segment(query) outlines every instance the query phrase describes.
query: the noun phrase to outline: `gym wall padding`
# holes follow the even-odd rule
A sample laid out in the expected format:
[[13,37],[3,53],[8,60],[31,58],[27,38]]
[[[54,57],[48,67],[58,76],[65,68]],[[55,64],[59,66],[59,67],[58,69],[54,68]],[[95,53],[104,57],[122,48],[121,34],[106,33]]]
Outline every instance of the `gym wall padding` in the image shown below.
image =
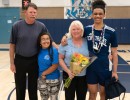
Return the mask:
[[[63,35],[68,32],[68,30],[70,23],[75,19],[36,19],[44,23],[48,29],[50,33],[51,34],[54,41],[59,44]],[[130,19],[105,19],[104,22],[109,26],[115,29],[117,33],[118,39],[118,43],[121,44],[130,44]],[[9,30],[6,28],[11,27],[8,29],[11,29],[12,26],[9,26],[13,24],[12,22],[12,24],[8,24],[3,28],[1,29],[7,30],[9,34],[5,34],[7,33],[2,31],[4,30],[0,30],[0,38],[3,38],[1,39],[0,40],[0,44],[4,44],[9,43],[9,39],[11,30]],[[80,20],[82,22],[84,26],[89,25],[93,23],[93,20],[91,19],[77,19]],[[7,23],[6,21],[5,23]],[[3,27],[3,24],[2,25]]]
[[[68,32],[68,30],[70,23],[75,19],[37,19],[40,21],[44,23],[48,29],[53,38],[56,43],[60,43],[61,39],[64,34]],[[117,33],[118,39],[118,43],[121,44],[130,44],[130,19],[105,19],[104,22],[109,26],[115,29]],[[93,23],[93,20],[91,19],[77,19],[80,20],[83,24],[84,26],[89,25]]]

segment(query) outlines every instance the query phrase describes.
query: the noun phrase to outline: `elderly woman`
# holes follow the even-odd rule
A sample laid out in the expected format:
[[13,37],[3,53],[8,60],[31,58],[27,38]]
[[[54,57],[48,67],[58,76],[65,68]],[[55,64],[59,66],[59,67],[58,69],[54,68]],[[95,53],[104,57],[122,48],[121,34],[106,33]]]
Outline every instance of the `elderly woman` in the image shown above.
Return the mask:
[[69,76],[70,79],[73,79],[69,87],[67,88],[65,88],[65,100],[74,100],[75,98],[75,93],[76,91],[77,99],[78,100],[85,100],[86,98],[86,94],[87,90],[86,85],[87,84],[86,81],[86,70],[82,71],[81,73],[76,76],[71,71],[69,68],[70,67],[70,63],[71,55],[76,52],[77,53],[79,53],[85,56],[89,56],[88,46],[87,45],[87,41],[86,39],[82,37],[84,32],[84,30],[83,26],[81,22],[77,20],[73,21],[70,25],[69,29],[69,33],[70,33],[72,38],[69,38],[67,41],[68,45],[64,46],[60,45],[59,48],[59,61],[60,65],[63,69],[63,80],[65,84],[65,78],[66,80]]

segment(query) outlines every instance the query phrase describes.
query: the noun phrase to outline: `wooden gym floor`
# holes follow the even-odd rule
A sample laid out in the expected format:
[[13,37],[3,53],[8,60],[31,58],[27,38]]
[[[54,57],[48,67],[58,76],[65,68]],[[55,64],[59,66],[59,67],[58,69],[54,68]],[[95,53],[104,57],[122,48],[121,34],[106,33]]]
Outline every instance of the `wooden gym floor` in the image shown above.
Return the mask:
[[[15,87],[13,73],[11,72],[9,66],[10,68],[9,57],[9,50],[8,52],[9,45],[2,45],[1,43],[0,48],[0,100],[16,100],[15,97]],[[120,64],[120,66],[125,66],[125,65],[129,67],[130,69],[130,45],[119,45],[118,50],[118,55],[122,57],[126,62],[126,64]],[[61,86],[61,91],[59,93],[59,100],[64,100],[64,91],[62,91],[62,87]],[[127,72],[122,72],[121,69],[119,73],[128,74],[124,77],[122,77],[122,79],[130,77],[130,70],[127,70]],[[126,94],[125,99],[126,100],[130,100],[130,92],[129,90]],[[128,81],[127,79],[126,81],[124,81],[124,84],[127,83],[127,86],[129,86],[130,85],[129,81],[130,82],[130,80]],[[28,98],[27,90],[26,93],[26,100],[30,100]],[[111,99],[114,100],[119,100],[119,98],[114,98],[116,99]],[[87,94],[86,100],[88,100],[88,95],[90,94]],[[97,100],[101,100],[99,98],[99,96],[98,94]],[[40,96],[38,91],[39,99],[40,100]],[[119,80],[122,82],[123,80]],[[127,87],[125,88],[127,89],[129,87]],[[121,96],[122,98],[122,95]]]

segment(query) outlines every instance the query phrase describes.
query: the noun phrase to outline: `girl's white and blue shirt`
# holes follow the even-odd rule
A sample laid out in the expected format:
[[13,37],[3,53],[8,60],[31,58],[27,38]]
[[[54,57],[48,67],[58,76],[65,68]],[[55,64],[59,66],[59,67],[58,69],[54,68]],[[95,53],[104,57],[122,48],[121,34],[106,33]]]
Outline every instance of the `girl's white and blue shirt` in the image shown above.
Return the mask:
[[[87,40],[88,44],[88,48],[90,52],[94,54],[98,57],[95,61],[95,62],[91,64],[89,68],[93,70],[100,71],[109,70],[109,61],[108,57],[109,53],[109,46],[113,47],[117,47],[118,46],[117,39],[117,35],[114,29],[106,25],[104,26],[103,30],[95,30],[93,27],[93,25],[88,25],[90,26],[86,26],[84,29],[84,36]],[[98,53],[94,52],[93,45],[95,44],[99,44],[101,41],[101,48],[100,48]],[[103,38],[101,36],[102,34]],[[94,35],[94,39],[93,37]]]

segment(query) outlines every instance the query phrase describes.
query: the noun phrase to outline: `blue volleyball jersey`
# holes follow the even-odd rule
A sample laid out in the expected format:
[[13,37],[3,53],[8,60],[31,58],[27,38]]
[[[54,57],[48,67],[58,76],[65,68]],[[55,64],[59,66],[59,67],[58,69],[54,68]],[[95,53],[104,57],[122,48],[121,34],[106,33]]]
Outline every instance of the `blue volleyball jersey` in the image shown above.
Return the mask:
[[[118,46],[117,39],[117,35],[114,29],[106,25],[104,26],[103,30],[97,30],[93,28],[93,25],[88,25],[90,26],[86,26],[84,29],[84,37],[87,39],[88,43],[88,48],[90,52],[94,54],[98,57],[95,61],[94,64],[93,62],[89,68],[93,70],[100,71],[109,70],[109,61],[108,57],[109,53],[109,47],[111,44],[111,47],[116,47]],[[96,47],[94,46],[97,45],[96,49],[98,47],[99,47],[98,50],[100,52],[95,52],[95,49],[92,49]]]

